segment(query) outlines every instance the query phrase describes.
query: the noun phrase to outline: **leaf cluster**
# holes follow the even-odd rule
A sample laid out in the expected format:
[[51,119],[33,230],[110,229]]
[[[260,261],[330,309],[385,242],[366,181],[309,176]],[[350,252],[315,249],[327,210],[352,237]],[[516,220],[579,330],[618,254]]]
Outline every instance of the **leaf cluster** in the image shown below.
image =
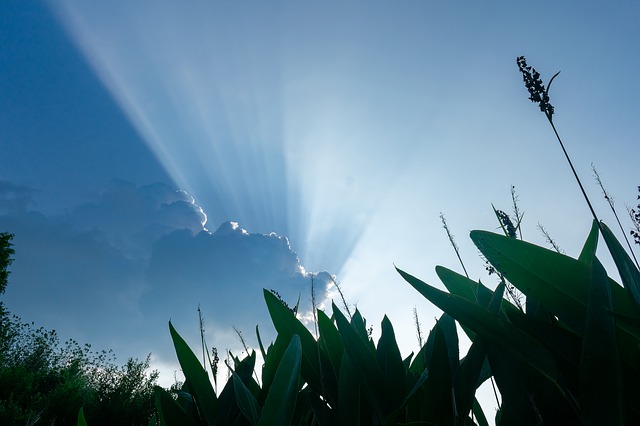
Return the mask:
[[[405,280],[430,301],[457,320],[473,342],[470,353],[476,350],[486,354],[492,374],[503,398],[496,420],[496,424],[621,424],[640,417],[637,402],[640,397],[640,318],[640,273],[606,224],[594,222],[580,256],[576,259],[512,238],[482,231],[471,231],[471,238],[483,255],[499,273],[526,296],[526,313],[503,299],[504,281],[493,292],[481,284],[442,267],[435,269],[449,292],[438,290],[404,271],[398,270]],[[621,276],[624,287],[610,279],[595,253],[600,232]]]
[[317,311],[319,337],[315,338],[303,323],[271,292],[264,290],[264,298],[277,333],[276,340],[265,349],[257,332],[263,360],[261,386],[253,375],[257,355],[254,351],[241,360],[235,357],[232,374],[220,394],[216,395],[204,369],[193,352],[170,323],[170,330],[177,356],[186,379],[183,388],[174,395],[156,386],[156,402],[160,423],[164,425],[300,425],[438,424],[476,424],[469,415],[473,409],[478,424],[488,424],[474,396],[478,386],[490,376],[484,354],[473,352],[460,362],[456,327],[453,318],[444,314],[432,330],[418,354],[402,358],[396,340],[393,327],[387,316],[381,322],[381,336],[377,344],[371,338],[365,320],[357,309],[350,320],[333,304],[331,318],[322,310]]

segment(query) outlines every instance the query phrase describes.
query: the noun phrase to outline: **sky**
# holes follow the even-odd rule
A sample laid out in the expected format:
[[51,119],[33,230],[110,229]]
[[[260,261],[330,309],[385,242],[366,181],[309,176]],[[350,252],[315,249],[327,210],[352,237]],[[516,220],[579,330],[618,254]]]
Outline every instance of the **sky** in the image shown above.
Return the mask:
[[395,265],[433,285],[441,286],[433,268],[439,265],[462,271],[438,216],[443,212],[471,276],[495,287],[467,234],[474,229],[499,230],[491,205],[511,213],[511,187],[515,186],[525,240],[547,246],[540,223],[567,254],[577,257],[592,219],[544,115],[530,102],[515,60],[524,54],[546,81],[559,70],[550,93],[555,122],[599,216],[613,228],[614,219],[592,175],[593,162],[625,221],[625,205],[636,204],[639,121],[640,3],[632,1],[539,2],[337,1],[88,1],[72,0],[38,1],[4,0],[0,7],[0,230],[15,233],[15,260],[4,300],[11,312],[98,348],[113,348],[120,360],[153,353],[152,364],[167,376],[177,369],[167,327],[169,318],[195,347],[198,342],[198,304],[202,309],[209,346],[240,351],[234,327],[255,347],[255,324],[272,337],[261,288],[277,289],[287,301],[308,306],[312,275],[323,307],[336,295],[327,274],[335,275],[349,304],[357,305],[377,333],[384,313],[392,319],[404,356],[417,349],[412,310],[415,306],[424,329],[430,329],[440,313],[399,278]]

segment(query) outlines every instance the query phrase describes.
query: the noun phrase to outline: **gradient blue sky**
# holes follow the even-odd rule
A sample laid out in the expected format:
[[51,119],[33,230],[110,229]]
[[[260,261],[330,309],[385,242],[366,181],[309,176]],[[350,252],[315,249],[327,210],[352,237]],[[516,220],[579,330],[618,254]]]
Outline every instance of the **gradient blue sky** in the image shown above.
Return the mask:
[[[115,348],[121,359],[154,351],[156,365],[171,369],[172,358],[165,326],[170,317],[195,337],[197,303],[202,303],[210,339],[222,347],[234,345],[230,324],[242,327],[247,338],[253,339],[252,324],[266,321],[260,289],[279,282],[290,298],[310,282],[304,271],[327,271],[338,276],[348,300],[357,304],[376,329],[385,313],[393,320],[405,354],[416,348],[411,311],[415,305],[426,329],[439,313],[407,286],[394,271],[394,264],[436,285],[435,264],[460,269],[438,218],[443,211],[472,276],[494,287],[467,235],[471,229],[497,229],[491,206],[511,211],[510,187],[514,184],[524,213],[524,239],[544,245],[545,238],[535,227],[541,222],[567,254],[576,255],[589,229],[591,218],[544,116],[529,101],[514,59],[523,54],[546,80],[561,69],[551,91],[556,123],[602,219],[614,223],[591,175],[593,161],[621,211],[636,201],[639,114],[640,3],[632,1],[538,2],[339,1],[74,1],[32,2],[5,0],[0,5],[0,228],[15,233],[16,260],[5,300],[11,311],[76,338]],[[229,293],[243,296],[240,306],[224,301]]]

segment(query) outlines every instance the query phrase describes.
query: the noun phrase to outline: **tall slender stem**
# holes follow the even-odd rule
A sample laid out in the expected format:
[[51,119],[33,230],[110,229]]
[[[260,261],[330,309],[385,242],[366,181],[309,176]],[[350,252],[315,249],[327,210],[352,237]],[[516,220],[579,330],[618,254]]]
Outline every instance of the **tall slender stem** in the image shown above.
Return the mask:
[[553,130],[566,158],[576,180],[585,199],[593,217],[598,225],[601,231],[602,229],[599,220],[595,212],[583,186],[580,180],[569,156],[553,122],[552,117],[548,112],[544,112]]

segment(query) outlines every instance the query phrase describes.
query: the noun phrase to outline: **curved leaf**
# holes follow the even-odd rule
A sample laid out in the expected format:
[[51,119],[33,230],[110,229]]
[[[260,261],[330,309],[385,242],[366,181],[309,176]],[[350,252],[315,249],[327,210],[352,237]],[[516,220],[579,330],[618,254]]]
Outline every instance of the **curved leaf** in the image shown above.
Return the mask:
[[405,371],[403,361],[396,340],[392,324],[385,314],[381,326],[382,332],[376,352],[376,358],[383,371],[391,398],[393,398],[393,406],[398,407],[401,405],[405,390]]
[[438,307],[469,328],[518,358],[523,362],[531,366],[557,385],[558,374],[554,360],[550,353],[539,345],[533,338],[521,331],[505,320],[497,317],[478,305],[458,296],[452,295],[432,287],[415,277],[397,268],[400,275],[420,293]]
[[322,394],[321,372],[320,365],[319,353],[324,356],[319,350],[317,342],[311,333],[293,314],[287,307],[270,292],[266,288],[263,292],[267,307],[276,331],[286,340],[290,340],[294,335],[298,335],[303,349],[302,354],[302,368],[301,373],[304,379],[317,393]]
[[368,398],[371,405],[377,412],[380,418],[384,418],[391,414],[394,409],[385,378],[384,372],[378,363],[374,350],[373,352],[368,343],[364,341],[360,333],[356,329],[344,316],[334,304],[333,311],[337,326],[346,352],[363,385],[363,391]]
[[195,401],[201,415],[208,424],[212,425],[216,424],[219,411],[219,406],[217,398],[207,374],[195,355],[191,350],[187,344],[177,332],[170,321],[169,326],[171,335],[179,362],[189,386],[190,392]]
[[278,425],[290,425],[292,421],[296,403],[299,387],[302,353],[301,339],[298,335],[294,335],[279,365],[264,405],[262,410],[262,414],[258,424],[267,426]]
[[611,294],[607,276],[604,268],[592,252],[590,261],[591,277],[587,317],[580,361],[580,402],[583,425],[620,425],[624,424],[623,384],[621,374],[621,368],[617,345],[614,318],[608,313],[611,309]]
[[[471,231],[471,238],[484,255],[512,284],[529,297],[539,302],[561,320],[576,334],[583,336],[587,311],[588,291],[590,279],[590,268],[586,263],[552,251],[518,240],[483,231]],[[637,346],[640,342],[640,331],[626,322],[621,322],[617,325],[621,354],[627,363],[635,366],[640,360],[640,352]],[[623,288],[609,278],[608,282],[611,292],[613,309],[615,313],[637,318],[638,316],[631,300]]]
[[233,371],[233,381],[235,398],[239,408],[243,415],[248,419],[252,426],[257,425],[260,418],[261,409],[255,397],[244,384],[240,377]]
[[608,227],[602,221],[600,224],[603,237],[619,272],[621,279],[626,290],[636,309],[636,314],[640,313],[640,272],[632,260]]
[[86,420],[83,411],[83,407],[80,407],[78,414],[77,422],[77,426],[87,426]]
[[192,417],[188,415],[176,401],[172,397],[167,391],[158,386],[154,386],[154,391],[155,403],[159,416],[160,424],[164,426],[182,425],[189,426],[196,426],[197,424]]

